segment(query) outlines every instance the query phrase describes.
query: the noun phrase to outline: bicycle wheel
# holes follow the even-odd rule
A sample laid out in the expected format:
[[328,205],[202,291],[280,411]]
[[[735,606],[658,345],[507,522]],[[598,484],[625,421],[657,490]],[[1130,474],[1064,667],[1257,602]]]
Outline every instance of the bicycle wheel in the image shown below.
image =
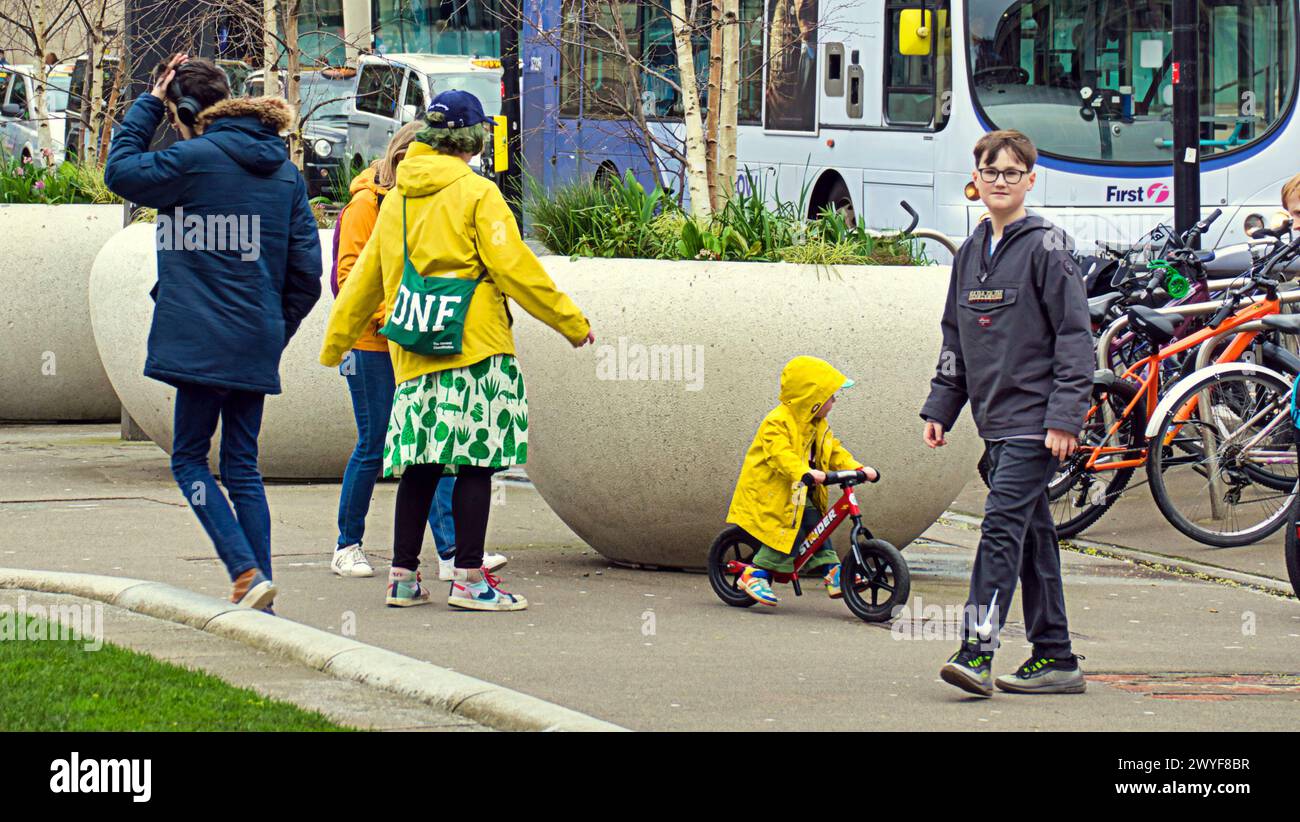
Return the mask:
[[1285,541],[1285,556],[1287,571],[1293,591],[1297,597],[1300,597],[1300,496],[1292,504],[1286,526]]
[[[1284,524],[1296,492],[1297,466],[1289,414],[1290,386],[1275,376],[1244,365],[1233,370],[1211,373],[1189,384],[1176,396],[1151,441],[1147,470],[1155,503],[1169,522],[1183,534],[1210,546],[1227,547],[1246,545],[1267,537]],[[1271,481],[1283,476],[1289,481],[1285,490],[1269,487],[1276,482],[1261,482],[1265,472]]]
[[1101,470],[1087,469],[1087,462],[1097,448],[1103,444],[1131,449],[1130,453],[1116,455],[1112,460],[1129,457],[1135,458],[1143,440],[1143,426],[1146,416],[1144,399],[1139,401],[1111,439],[1106,438],[1108,427],[1101,411],[1104,403],[1108,404],[1116,419],[1120,418],[1128,404],[1137,393],[1137,384],[1121,380],[1106,390],[1100,387],[1094,390],[1094,408],[1085,421],[1080,437],[1080,449],[1062,464],[1048,486],[1048,496],[1058,537],[1064,539],[1077,536],[1101,518],[1120,496],[1134,473],[1133,467]]
[[858,551],[864,564],[860,567],[852,549],[844,556],[841,569],[841,588],[844,600],[853,614],[866,622],[882,622],[891,619],[895,610],[905,604],[910,594],[910,573],[906,561],[896,547],[882,540],[866,538],[864,534],[858,533]]
[[733,571],[728,568],[729,563],[749,564],[761,546],[760,542],[743,529],[733,525],[722,531],[714,541],[709,550],[707,567],[710,585],[721,600],[728,605],[735,607],[750,607],[756,603],[739,585],[740,571]]

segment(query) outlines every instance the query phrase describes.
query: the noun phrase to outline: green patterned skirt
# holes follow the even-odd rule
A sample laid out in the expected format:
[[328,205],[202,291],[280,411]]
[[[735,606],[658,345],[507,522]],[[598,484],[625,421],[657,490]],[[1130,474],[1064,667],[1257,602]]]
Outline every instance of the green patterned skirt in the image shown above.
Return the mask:
[[498,354],[469,366],[426,374],[398,384],[386,436],[383,461],[385,477],[399,477],[407,466],[419,464],[441,464],[454,474],[455,466],[464,465],[501,469],[526,463],[528,418],[524,381],[513,355]]

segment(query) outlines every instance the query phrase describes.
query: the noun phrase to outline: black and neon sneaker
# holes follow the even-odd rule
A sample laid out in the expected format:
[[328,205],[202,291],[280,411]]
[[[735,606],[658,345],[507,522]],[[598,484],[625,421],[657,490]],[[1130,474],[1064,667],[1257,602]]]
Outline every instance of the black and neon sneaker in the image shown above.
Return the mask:
[[946,682],[978,696],[991,697],[993,692],[991,670],[992,654],[980,649],[978,640],[967,640],[959,650],[954,654],[940,670],[940,677]]
[[1061,694],[1084,693],[1086,689],[1086,681],[1078,661],[1083,657],[1073,656],[1067,659],[1057,659],[1039,656],[1033,656],[1021,665],[1014,674],[1004,675],[997,678],[996,684],[999,689],[1013,693],[1032,694]]

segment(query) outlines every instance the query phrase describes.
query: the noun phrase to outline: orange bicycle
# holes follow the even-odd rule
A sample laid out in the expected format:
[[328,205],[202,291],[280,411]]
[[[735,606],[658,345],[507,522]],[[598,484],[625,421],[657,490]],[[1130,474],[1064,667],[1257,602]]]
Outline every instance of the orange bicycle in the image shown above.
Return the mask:
[[[1174,342],[1176,325],[1184,319],[1180,314],[1163,314],[1139,305],[1126,310],[1132,331],[1148,343],[1152,354],[1130,365],[1120,376],[1109,370],[1097,372],[1094,388],[1095,403],[1085,418],[1079,451],[1064,463],[1047,488],[1059,537],[1074,537],[1100,519],[1126,488],[1136,468],[1147,465],[1150,444],[1145,432],[1167,382],[1166,375],[1183,355],[1215,337],[1233,334],[1235,330],[1281,311],[1276,282],[1270,275],[1276,264],[1300,252],[1300,239],[1270,254],[1266,264],[1251,272],[1245,285],[1232,291],[1204,328]],[[1236,362],[1255,342],[1260,330],[1238,330],[1214,363]],[[1161,447],[1196,450],[1195,441],[1176,441],[1178,428],[1167,431]],[[1246,479],[1273,487],[1293,480],[1276,478],[1257,469]],[[1241,307],[1246,296],[1263,287],[1264,299]],[[1179,408],[1182,421],[1195,412],[1195,401]]]

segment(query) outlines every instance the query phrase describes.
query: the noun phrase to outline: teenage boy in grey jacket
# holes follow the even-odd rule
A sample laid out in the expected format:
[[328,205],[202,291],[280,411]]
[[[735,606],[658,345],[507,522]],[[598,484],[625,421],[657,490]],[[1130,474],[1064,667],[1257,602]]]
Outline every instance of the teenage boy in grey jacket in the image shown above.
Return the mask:
[[942,323],[943,349],[923,411],[925,443],[933,449],[947,444],[945,438],[968,399],[976,426],[989,451],[990,485],[963,623],[962,645],[940,671],[943,680],[980,696],[992,696],[991,663],[1020,576],[1027,636],[1033,647],[1032,656],[1014,673],[997,678],[998,688],[1014,693],[1081,693],[1086,689],[1083,674],[1072,651],[1065,608],[1057,539],[1046,490],[1061,461],[1073,455],[1091,396],[1093,351],[1085,289],[1078,267],[1067,250],[1071,241],[1061,229],[1026,212],[1024,201],[1035,180],[1036,149],[1028,138],[1016,131],[994,131],[976,143],[973,183],[989,213],[956,254]]

